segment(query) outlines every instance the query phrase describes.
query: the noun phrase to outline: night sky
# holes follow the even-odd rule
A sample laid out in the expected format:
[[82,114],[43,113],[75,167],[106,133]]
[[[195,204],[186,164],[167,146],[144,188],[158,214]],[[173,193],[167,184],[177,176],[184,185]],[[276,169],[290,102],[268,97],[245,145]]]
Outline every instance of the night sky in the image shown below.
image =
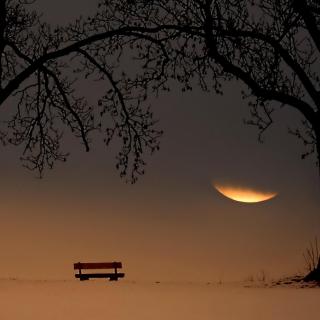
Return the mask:
[[[73,278],[73,262],[118,260],[124,263],[124,271],[129,279],[174,280],[202,281],[243,279],[264,270],[270,277],[289,274],[303,270],[303,250],[319,232],[320,214],[320,180],[313,156],[303,161],[299,158],[304,150],[301,142],[287,133],[289,127],[293,128],[300,120],[299,114],[285,108],[276,113],[273,125],[265,135],[265,143],[259,143],[256,128],[243,125],[243,119],[250,117],[247,102],[241,100],[241,83],[232,82],[225,85],[223,97],[196,89],[191,93],[183,94],[179,88],[173,86],[171,92],[149,100],[164,132],[160,151],[148,159],[146,174],[134,185],[126,184],[115,169],[116,141],[108,149],[103,145],[101,136],[97,135],[90,152],[86,153],[79,141],[67,137],[65,150],[72,152],[67,163],[59,164],[41,180],[21,166],[19,160],[20,150],[10,147],[3,148],[0,161],[1,179],[1,193],[0,271],[2,277],[35,278]],[[57,1],[41,0],[35,6],[45,13],[42,18],[52,23],[65,23],[81,14],[94,13],[96,1],[82,0]],[[270,201],[256,204],[242,204],[225,198],[212,187],[212,181],[224,182],[278,192],[278,196]],[[101,94],[99,84],[85,86],[90,101],[95,102]],[[10,101],[4,106],[9,109]]]

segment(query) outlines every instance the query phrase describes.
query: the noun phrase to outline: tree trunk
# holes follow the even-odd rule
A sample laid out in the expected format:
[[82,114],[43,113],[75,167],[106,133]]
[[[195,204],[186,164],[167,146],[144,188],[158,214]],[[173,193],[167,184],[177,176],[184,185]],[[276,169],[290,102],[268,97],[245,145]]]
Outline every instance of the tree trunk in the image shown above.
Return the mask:
[[314,127],[315,134],[316,140],[316,144],[317,160],[317,164],[319,172],[319,177],[320,175],[320,119],[319,114],[317,114],[318,116],[316,121],[316,125]]

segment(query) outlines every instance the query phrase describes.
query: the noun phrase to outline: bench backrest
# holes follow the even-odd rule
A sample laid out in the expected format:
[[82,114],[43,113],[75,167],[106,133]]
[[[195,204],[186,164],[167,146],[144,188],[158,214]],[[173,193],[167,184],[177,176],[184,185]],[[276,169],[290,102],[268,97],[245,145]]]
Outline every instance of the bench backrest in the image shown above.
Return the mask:
[[122,268],[122,263],[120,262],[109,262],[91,263],[85,263],[77,262],[79,263],[74,263],[74,270],[79,269],[111,269]]

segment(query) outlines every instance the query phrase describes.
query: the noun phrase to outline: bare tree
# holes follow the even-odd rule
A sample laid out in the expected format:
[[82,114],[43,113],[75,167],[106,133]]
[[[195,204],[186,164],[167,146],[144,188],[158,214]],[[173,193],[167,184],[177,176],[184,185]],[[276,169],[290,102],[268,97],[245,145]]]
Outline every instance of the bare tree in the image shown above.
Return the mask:
[[[242,94],[244,99],[248,99],[252,118],[247,122],[258,127],[260,141],[264,132],[273,123],[273,112],[283,106],[293,108],[301,114],[303,120],[300,128],[289,131],[302,140],[306,148],[302,158],[315,152],[319,161],[320,149],[320,7],[319,1],[307,0],[185,0],[178,1],[169,0],[134,0],[118,3],[117,18],[124,26],[136,25],[150,31],[158,29],[159,38],[165,47],[169,59],[161,66],[163,79],[174,79],[183,84],[182,90],[191,90],[196,85],[205,90],[214,89],[217,94],[223,94],[222,85],[224,81],[235,80],[241,81],[247,88]],[[152,56],[142,57],[146,65],[158,57]],[[115,1],[103,1],[102,6],[106,9]]]
[[[22,161],[27,168],[38,171],[41,176],[45,168],[52,168],[56,161],[65,161],[67,154],[62,151],[61,144],[64,127],[68,127],[75,136],[80,138],[87,152],[90,147],[90,133],[95,130],[100,130],[104,134],[107,145],[115,135],[121,139],[121,149],[117,157],[117,166],[121,176],[127,176],[131,182],[135,182],[138,176],[143,173],[144,162],[143,155],[146,151],[153,152],[159,148],[159,138],[162,132],[155,127],[156,122],[149,107],[145,103],[148,91],[146,84],[152,82],[153,77],[157,77],[157,69],[146,79],[141,80],[134,75],[130,77],[121,72],[121,58],[124,52],[128,54],[134,47],[143,45],[149,51],[155,46],[159,48],[158,40],[150,35],[152,31],[145,35],[139,28],[123,26],[112,19],[115,8],[109,9],[102,25],[99,21],[99,14],[93,18],[81,18],[65,27],[58,27],[54,29],[46,23],[42,22],[38,13],[31,10],[33,1],[27,0],[0,0],[0,103],[8,115],[1,132],[1,138],[4,144],[23,145]],[[105,91],[97,102],[97,106],[91,106],[83,95],[76,88],[81,77],[105,82]]]
[[307,281],[311,281],[315,280],[320,281],[320,250],[317,237],[315,238],[313,242],[310,242],[309,246],[305,251],[303,255],[305,261],[305,265],[308,273],[305,277],[304,279]]
[[[158,94],[161,90],[169,91],[172,81],[178,81],[184,91],[197,87],[223,94],[222,84],[226,81],[239,80],[248,88],[243,93],[243,99],[248,99],[252,118],[247,122],[258,127],[260,140],[263,133],[272,123],[273,112],[283,105],[297,110],[302,115],[303,123],[299,129],[290,130],[306,145],[305,156],[315,152],[319,160],[320,150],[320,82],[319,76],[320,40],[320,7],[318,1],[306,0],[183,0],[179,1],[169,0],[101,0],[95,15],[89,18],[81,18],[65,27],[53,29],[46,23],[41,22],[38,14],[27,10],[30,6],[27,0],[1,0],[0,17],[0,104],[15,105],[10,111],[13,115],[2,132],[2,141],[24,147],[23,161],[30,169],[38,169],[41,174],[45,167],[52,167],[55,160],[65,160],[65,155],[61,150],[61,125],[67,126],[83,143],[87,151],[90,145],[90,133],[94,130],[103,131],[107,145],[115,135],[120,137],[122,145],[117,164],[122,176],[128,176],[133,183],[139,174],[143,174],[143,155],[146,150],[153,152],[159,148],[159,138],[162,132],[156,129],[152,113],[146,102],[149,94]],[[106,82],[106,89],[97,103],[98,107],[90,106],[83,96],[76,90],[77,79],[82,77]],[[132,61],[129,69],[124,72],[121,66],[128,59]]]

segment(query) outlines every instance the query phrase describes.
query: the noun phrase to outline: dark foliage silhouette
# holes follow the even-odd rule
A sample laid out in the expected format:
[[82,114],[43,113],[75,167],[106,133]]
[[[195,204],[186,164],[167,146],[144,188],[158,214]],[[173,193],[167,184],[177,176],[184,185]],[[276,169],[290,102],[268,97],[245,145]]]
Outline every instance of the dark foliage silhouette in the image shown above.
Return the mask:
[[[64,160],[65,156],[60,150],[61,131],[59,121],[70,128],[74,134],[80,138],[88,151],[90,142],[89,133],[94,130],[100,130],[106,134],[107,145],[114,136],[119,136],[123,146],[118,157],[118,166],[122,176],[128,176],[133,183],[139,174],[143,174],[143,155],[145,150],[154,151],[158,149],[161,132],[155,129],[152,114],[146,103],[148,95],[170,90],[172,81],[180,82],[182,91],[200,87],[204,90],[214,90],[218,94],[223,94],[222,84],[226,81],[239,80],[247,86],[242,98],[248,99],[252,118],[247,122],[258,127],[260,140],[263,133],[272,123],[273,112],[283,105],[299,111],[303,120],[301,128],[290,131],[305,143],[306,150],[303,157],[313,153],[320,154],[320,81],[319,77],[320,39],[320,6],[318,1],[306,0],[187,0],[175,1],[161,0],[101,1],[95,15],[87,19],[82,18],[67,26],[55,29],[40,21],[38,14],[26,11],[27,1],[8,0],[1,2],[0,32],[1,42],[1,81],[0,104],[12,96],[18,107],[2,136],[4,142],[24,146],[24,160],[29,167],[38,169],[41,173],[46,166],[52,167],[55,160]],[[98,103],[100,113],[75,91],[74,80],[79,76],[106,81],[106,89]],[[129,59],[133,62],[126,72],[122,72],[121,64]]]
[[320,283],[320,249],[319,245],[318,240],[316,237],[313,242],[310,242],[309,246],[305,251],[303,255],[304,258],[307,271],[307,275],[304,278],[305,281],[319,281]]

